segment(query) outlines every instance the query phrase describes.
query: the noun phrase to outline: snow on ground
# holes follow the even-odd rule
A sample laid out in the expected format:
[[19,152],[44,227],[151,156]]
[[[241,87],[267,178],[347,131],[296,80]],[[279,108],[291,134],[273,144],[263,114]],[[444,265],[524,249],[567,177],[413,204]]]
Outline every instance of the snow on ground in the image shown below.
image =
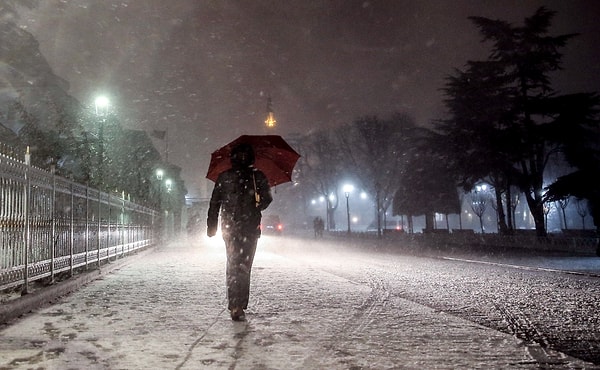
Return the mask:
[[[260,240],[253,270],[250,304],[246,322],[232,322],[226,310],[225,289],[225,258],[222,240],[217,238],[182,241],[161,248],[64,298],[58,303],[27,316],[1,331],[0,369],[200,369],[372,369],[539,368],[540,358],[534,349],[515,337],[398,297],[385,288],[383,279],[367,278],[357,273],[366,269],[362,257],[342,252],[343,246],[330,246],[312,241],[264,236]],[[544,361],[560,358],[559,366],[567,356],[554,354],[544,357]],[[569,358],[569,364],[586,365],[578,360]],[[388,262],[393,266],[395,257],[390,256]]]

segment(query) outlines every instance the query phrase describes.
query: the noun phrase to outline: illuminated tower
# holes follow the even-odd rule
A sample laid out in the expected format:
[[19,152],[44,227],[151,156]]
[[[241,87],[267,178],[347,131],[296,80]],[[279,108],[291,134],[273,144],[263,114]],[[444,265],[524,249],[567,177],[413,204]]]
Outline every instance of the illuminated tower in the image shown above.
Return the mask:
[[277,121],[275,120],[274,113],[272,107],[272,101],[270,96],[268,97],[267,106],[267,111],[266,109],[267,114],[267,118],[265,122],[267,128],[274,128],[276,125]]

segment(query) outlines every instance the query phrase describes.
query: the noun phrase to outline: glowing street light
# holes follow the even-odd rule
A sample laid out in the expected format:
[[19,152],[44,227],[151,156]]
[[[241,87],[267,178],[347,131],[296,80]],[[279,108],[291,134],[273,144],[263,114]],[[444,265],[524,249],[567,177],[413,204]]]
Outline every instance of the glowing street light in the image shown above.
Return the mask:
[[347,218],[347,232],[349,235],[351,231],[350,220],[349,201],[349,196],[352,191],[353,191],[354,187],[350,184],[347,184],[343,186],[343,190],[346,198]]
[[110,103],[109,99],[105,96],[100,96],[95,99],[95,113],[100,116],[106,114]]
[[483,192],[487,191],[487,184],[483,184],[479,185],[476,185],[476,192]]
[[173,216],[171,212],[170,213],[171,207],[171,197],[170,193],[172,192],[173,188],[173,182],[171,179],[167,178],[165,181],[166,190],[168,194],[166,203],[164,208],[163,215],[164,220],[163,222],[164,226],[163,231],[167,238],[172,237],[173,233]]
[[162,182],[164,174],[164,171],[160,168],[156,170],[156,178],[158,181],[158,206],[160,210],[162,207]]

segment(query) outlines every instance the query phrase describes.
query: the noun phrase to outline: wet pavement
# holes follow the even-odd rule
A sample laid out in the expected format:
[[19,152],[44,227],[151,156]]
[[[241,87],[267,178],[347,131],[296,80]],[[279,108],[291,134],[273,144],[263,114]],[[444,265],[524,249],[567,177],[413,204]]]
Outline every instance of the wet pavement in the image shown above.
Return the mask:
[[[507,306],[480,304],[476,293],[466,291],[469,281],[461,281],[461,296],[436,292],[436,301],[448,300],[447,306],[427,303],[432,296],[425,287],[424,279],[437,274],[441,279],[429,286],[441,286],[455,276],[453,270],[469,269],[470,261],[386,254],[371,258],[363,254],[344,251],[344,246],[280,237],[262,237],[253,270],[250,305],[244,322],[232,322],[225,307],[225,258],[221,239],[182,241],[156,249],[82,287],[51,305],[40,309],[12,322],[0,331],[0,369],[375,369],[412,369],[567,368],[596,369],[600,366],[565,354],[548,343],[502,329],[494,320],[510,326],[510,317],[517,323],[525,316],[494,317],[493,307],[506,314]],[[491,265],[479,265],[493,275],[538,273]],[[490,292],[481,292],[488,302],[494,299],[491,292],[504,293],[490,282]],[[590,292],[597,294],[598,278],[587,276]],[[597,333],[597,313],[587,319]],[[595,269],[599,260],[590,260]]]

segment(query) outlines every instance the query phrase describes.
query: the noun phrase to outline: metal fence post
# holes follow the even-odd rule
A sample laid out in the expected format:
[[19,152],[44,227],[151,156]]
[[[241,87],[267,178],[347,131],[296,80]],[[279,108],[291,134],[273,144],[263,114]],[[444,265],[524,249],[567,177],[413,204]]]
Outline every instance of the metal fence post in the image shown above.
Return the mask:
[[85,243],[84,241],[85,247],[85,269],[88,270],[89,266],[89,188],[86,183],[85,192]]
[[100,260],[101,238],[101,192],[98,192],[98,204],[97,225],[97,266],[99,270],[101,265]]
[[120,241],[119,243],[121,246],[121,257],[123,257],[125,252],[125,235],[124,231],[125,219],[125,193],[126,192],[122,191],[121,208],[121,226],[119,230],[119,237]]
[[70,236],[69,240],[70,260],[70,276],[74,275],[74,237],[74,211],[75,213],[74,206],[74,186],[71,182],[70,189]]
[[56,248],[58,240],[57,238],[56,227],[57,220],[56,215],[56,177],[54,165],[51,170],[52,180],[52,186],[51,217],[52,221],[51,234],[52,241],[50,255],[51,263],[50,269],[51,279],[54,283],[55,273],[55,266]]
[[29,214],[30,192],[30,185],[31,183],[29,171],[30,159],[29,146],[25,155],[25,169],[24,174],[25,178],[24,201],[23,199],[24,205],[23,213],[24,217],[24,232],[25,236],[24,255],[24,282],[21,293],[23,295],[28,294],[29,274],[29,253],[31,245],[30,222]]
[[111,203],[111,197],[110,193],[106,193],[108,194],[108,205],[107,226],[107,261],[110,262],[111,238],[111,214],[112,210]]

